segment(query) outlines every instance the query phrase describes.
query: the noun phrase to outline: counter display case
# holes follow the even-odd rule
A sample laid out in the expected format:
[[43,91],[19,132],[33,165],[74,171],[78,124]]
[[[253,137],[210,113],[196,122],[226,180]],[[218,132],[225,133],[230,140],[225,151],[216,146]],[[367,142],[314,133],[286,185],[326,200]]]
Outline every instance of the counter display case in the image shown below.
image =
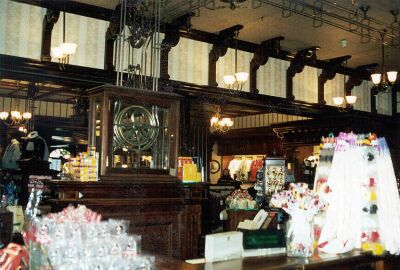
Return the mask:
[[89,143],[95,147],[100,157],[99,175],[101,179],[109,180],[116,176],[121,177],[154,179],[155,174],[160,177],[176,176],[176,168],[177,150],[179,138],[179,95],[121,87],[111,86],[103,86],[89,90],[90,104]]

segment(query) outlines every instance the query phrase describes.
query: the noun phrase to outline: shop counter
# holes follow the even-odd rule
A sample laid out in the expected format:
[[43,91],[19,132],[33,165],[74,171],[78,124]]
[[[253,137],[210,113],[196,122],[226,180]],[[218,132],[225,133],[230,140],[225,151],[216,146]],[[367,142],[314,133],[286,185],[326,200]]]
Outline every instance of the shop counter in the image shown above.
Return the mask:
[[231,260],[204,264],[190,264],[170,258],[161,256],[156,256],[156,269],[163,270],[171,269],[190,270],[270,270],[281,269],[285,270],[316,269],[333,269],[337,270],[346,269],[357,269],[390,270],[399,269],[393,257],[379,257],[373,256],[368,252],[353,251],[345,254],[337,255],[330,255],[326,254],[318,255],[308,259],[302,258],[291,258],[286,256],[280,255],[256,257],[243,258]]

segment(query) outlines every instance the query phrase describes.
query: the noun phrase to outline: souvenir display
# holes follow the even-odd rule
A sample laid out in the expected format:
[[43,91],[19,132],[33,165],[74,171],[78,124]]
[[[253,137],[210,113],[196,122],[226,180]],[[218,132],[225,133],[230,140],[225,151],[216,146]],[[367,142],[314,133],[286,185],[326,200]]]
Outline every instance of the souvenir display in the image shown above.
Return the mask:
[[43,218],[38,218],[32,222],[28,229],[24,233],[24,239],[30,251],[30,265],[32,269],[47,269],[46,267],[53,269],[136,269],[150,270],[154,268],[154,258],[147,256],[141,256],[141,237],[137,235],[131,235],[127,233],[129,224],[129,221],[108,219],[108,221],[101,221],[101,215],[100,215],[83,206],[74,207],[70,206],[58,213],[50,214]]
[[226,199],[226,204],[228,208],[233,209],[255,209],[256,207],[256,203],[253,199],[249,194],[247,190],[234,190]]
[[337,138],[325,138],[322,147],[326,150],[335,148],[331,165],[330,156],[318,167],[315,182],[315,191],[328,202],[328,206],[319,220],[320,237],[318,242],[319,250],[329,253],[343,253],[356,248],[364,250],[370,250],[378,256],[386,250],[393,254],[400,254],[400,200],[392,163],[388,147],[384,138],[378,138],[373,134],[366,134],[340,133]]
[[302,257],[312,257],[314,250],[314,231],[313,218],[325,205],[319,198],[319,196],[309,189],[307,183],[291,183],[289,189],[273,195],[270,202],[270,206],[281,208],[287,212],[290,216],[290,218],[286,225],[286,239],[287,255],[289,256]]
[[83,152],[78,154],[77,158],[71,158],[68,162],[64,164],[63,169],[63,176],[71,180],[84,182],[91,181],[98,181],[98,165],[99,155],[94,146],[89,146],[87,152]]
[[285,159],[281,158],[265,158],[264,175],[264,181],[263,185],[264,193],[267,203],[269,202],[272,195],[283,190],[285,183],[285,170],[286,172],[285,163]]

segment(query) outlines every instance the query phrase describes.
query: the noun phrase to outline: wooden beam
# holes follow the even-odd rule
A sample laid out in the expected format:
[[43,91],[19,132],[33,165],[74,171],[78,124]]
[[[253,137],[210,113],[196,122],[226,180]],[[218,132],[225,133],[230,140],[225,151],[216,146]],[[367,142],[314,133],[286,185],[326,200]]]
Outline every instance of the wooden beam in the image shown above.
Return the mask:
[[280,41],[284,39],[284,37],[280,36],[275,38],[263,41],[255,51],[252,59],[250,63],[250,92],[254,93],[258,93],[259,91],[257,88],[257,71],[259,67],[266,64],[268,60],[271,55],[277,55],[281,49],[280,45]]
[[59,19],[60,11],[57,10],[47,9],[45,15],[43,19],[42,27],[42,31],[41,52],[41,61],[51,61],[51,57],[50,53],[51,47],[51,42],[52,32],[54,25],[58,20]]
[[110,21],[113,10],[96,6],[68,0],[12,0],[12,1],[20,3],[38,6],[43,8],[50,9],[57,11],[64,11],[73,14],[92,18],[101,20]]
[[345,94],[347,95],[351,95],[351,91],[355,86],[359,86],[362,82],[363,80],[368,79],[370,78],[371,70],[372,68],[377,66],[379,64],[375,63],[364,65],[363,65],[356,68],[350,76],[347,82],[346,83],[345,90]]
[[215,87],[218,85],[216,81],[216,64],[219,58],[224,56],[226,53],[229,45],[234,38],[237,31],[241,30],[244,27],[241,25],[236,25],[223,30],[219,33],[219,34],[217,39],[212,48],[209,54],[209,70],[208,81],[209,85]]
[[318,103],[321,104],[326,104],[326,102],[324,99],[324,87],[325,83],[329,80],[332,80],[336,75],[338,67],[340,67],[344,65],[351,56],[347,55],[327,60],[330,65],[329,65],[324,69],[322,71],[318,78]]
[[291,61],[286,73],[286,98],[289,100],[295,100],[295,96],[293,94],[293,79],[296,74],[302,72],[307,62],[315,62],[317,56],[316,55],[316,51],[319,50],[319,46],[315,46],[310,48],[302,50],[296,53],[295,57]]

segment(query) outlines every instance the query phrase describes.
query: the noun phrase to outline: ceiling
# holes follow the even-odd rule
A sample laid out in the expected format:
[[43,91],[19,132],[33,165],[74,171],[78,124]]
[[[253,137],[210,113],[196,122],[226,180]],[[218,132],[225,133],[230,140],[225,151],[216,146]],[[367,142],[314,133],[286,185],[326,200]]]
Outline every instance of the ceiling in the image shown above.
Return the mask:
[[[282,9],[272,5],[280,5],[292,2],[292,8],[301,12],[301,8],[294,6],[294,2],[301,0],[247,0],[242,3],[237,4],[238,8],[231,10],[229,5],[220,0],[197,0],[192,2],[193,6],[202,7],[194,10],[196,14],[192,19],[192,25],[194,29],[216,33],[233,25],[240,24],[245,27],[240,31],[239,39],[255,43],[259,43],[265,40],[278,36],[284,36],[285,40],[281,42],[282,48],[286,51],[292,52],[318,45],[321,49],[317,53],[319,59],[327,59],[345,55],[353,56],[348,62],[348,66],[353,67],[373,63],[381,63],[381,47],[380,42],[371,40],[366,43],[361,43],[361,36],[338,28],[325,23],[317,28],[313,27],[313,19],[298,14],[286,12],[287,18],[282,17]],[[364,4],[371,6],[367,14],[371,19],[370,26],[379,30],[389,27],[394,21],[394,17],[389,10],[400,9],[400,0],[338,0],[334,1],[316,0],[302,0],[306,4],[313,5],[323,4],[323,9],[328,12],[344,16],[349,14],[348,11],[357,11],[359,15],[358,20],[363,20],[362,13],[358,8]],[[187,13],[190,8],[190,0],[165,0],[164,15],[169,18]],[[400,60],[399,47],[385,46],[386,66],[391,69],[400,69]],[[119,0],[75,0],[75,1],[98,6],[110,9],[114,9]],[[400,33],[400,23],[396,22],[394,26],[398,28],[394,34],[397,37]],[[347,47],[341,47],[342,39],[347,39]],[[372,38],[379,39],[379,34],[371,32]],[[263,2],[258,9],[251,6],[257,4]],[[341,21],[342,26],[349,27],[348,23]],[[331,17],[324,15],[323,19],[330,19]],[[380,21],[375,24],[373,20]],[[389,28],[388,34],[392,34]],[[345,8],[340,11],[339,7]]]

